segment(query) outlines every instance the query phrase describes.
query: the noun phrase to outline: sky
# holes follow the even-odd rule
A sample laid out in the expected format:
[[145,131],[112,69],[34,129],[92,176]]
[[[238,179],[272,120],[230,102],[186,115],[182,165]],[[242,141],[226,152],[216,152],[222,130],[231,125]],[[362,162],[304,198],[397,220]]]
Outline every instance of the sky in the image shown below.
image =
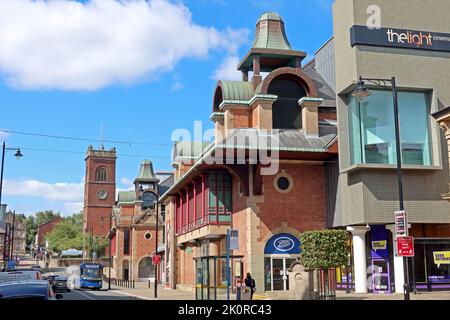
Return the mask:
[[[21,148],[24,157],[19,160],[14,159],[14,151],[7,151],[5,159],[3,196],[2,202],[8,204],[8,209],[28,215],[41,210],[52,209],[67,215],[79,212],[83,207],[84,155],[90,143],[99,148],[101,138],[115,143],[104,142],[105,148],[117,147],[117,190],[127,190],[138,173],[140,162],[145,159],[152,160],[156,171],[170,171],[175,129],[186,129],[193,134],[195,121],[200,121],[203,130],[211,128],[212,95],[217,80],[241,80],[235,67],[253,44],[256,22],[264,11],[276,11],[283,17],[289,41],[294,49],[307,52],[309,61],[317,49],[332,36],[332,0],[189,0],[182,1],[148,0],[0,0],[0,122],[0,138],[0,142],[6,141],[8,148]],[[75,139],[50,138],[45,136],[62,136]]]

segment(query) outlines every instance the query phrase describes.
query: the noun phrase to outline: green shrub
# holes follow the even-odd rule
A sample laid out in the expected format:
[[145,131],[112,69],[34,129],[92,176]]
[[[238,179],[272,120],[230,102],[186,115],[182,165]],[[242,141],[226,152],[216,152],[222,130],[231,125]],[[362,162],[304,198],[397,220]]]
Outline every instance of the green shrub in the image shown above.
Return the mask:
[[347,265],[349,253],[350,255],[348,244],[348,235],[346,231],[342,230],[323,230],[321,231],[304,232],[300,237],[302,251],[300,257],[300,261],[307,269],[327,269]]

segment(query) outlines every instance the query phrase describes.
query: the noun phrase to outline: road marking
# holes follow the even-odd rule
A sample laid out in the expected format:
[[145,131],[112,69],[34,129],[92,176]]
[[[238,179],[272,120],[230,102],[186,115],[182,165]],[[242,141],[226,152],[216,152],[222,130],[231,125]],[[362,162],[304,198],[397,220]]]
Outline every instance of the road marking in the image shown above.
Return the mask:
[[81,291],[79,291],[77,290],[76,292],[85,297],[91,300],[96,300],[96,299],[86,294]]

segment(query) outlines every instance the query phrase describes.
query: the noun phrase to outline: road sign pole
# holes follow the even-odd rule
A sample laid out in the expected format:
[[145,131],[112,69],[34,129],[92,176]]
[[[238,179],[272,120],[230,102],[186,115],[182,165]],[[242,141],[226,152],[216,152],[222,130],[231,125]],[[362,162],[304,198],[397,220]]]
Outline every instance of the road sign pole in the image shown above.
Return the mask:
[[231,278],[230,271],[231,273],[230,266],[230,229],[228,229],[227,232],[227,256],[226,260],[227,272],[227,301],[230,301],[230,283]]

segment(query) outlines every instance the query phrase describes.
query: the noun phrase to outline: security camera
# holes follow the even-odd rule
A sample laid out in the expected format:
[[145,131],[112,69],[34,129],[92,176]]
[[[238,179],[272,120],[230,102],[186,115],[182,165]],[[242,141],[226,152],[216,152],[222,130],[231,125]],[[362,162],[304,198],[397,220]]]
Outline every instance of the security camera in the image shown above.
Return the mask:
[[367,223],[366,228],[366,230],[369,231],[372,229],[370,227]]

